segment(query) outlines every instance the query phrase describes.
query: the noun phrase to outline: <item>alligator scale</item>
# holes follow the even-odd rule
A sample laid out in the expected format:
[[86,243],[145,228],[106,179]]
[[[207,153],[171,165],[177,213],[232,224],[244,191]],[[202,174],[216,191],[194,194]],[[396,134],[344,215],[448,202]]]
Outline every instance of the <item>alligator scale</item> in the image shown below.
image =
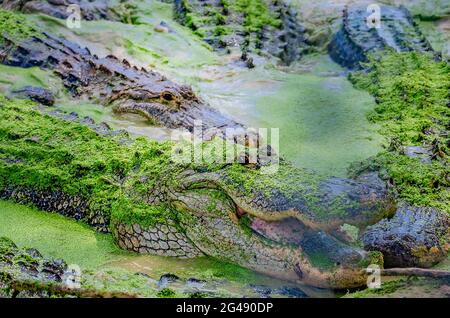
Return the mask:
[[367,54],[378,50],[389,49],[396,51],[408,51],[429,52],[433,51],[432,47],[423,35],[413,20],[408,10],[403,7],[398,8],[389,6],[379,6],[380,10],[380,16],[379,21],[369,21],[373,13],[365,6],[354,5],[344,9],[342,25],[340,29],[335,35],[328,48],[330,55],[337,63],[350,68],[360,68],[360,63],[367,60]]
[[[340,289],[360,287],[366,284],[368,264],[383,265],[383,255],[391,265],[409,266],[410,262],[395,254],[399,249],[390,249],[391,242],[380,247],[376,243],[389,241],[405,227],[418,234],[420,243],[436,246],[439,259],[445,258],[447,242],[441,239],[448,232],[449,218],[433,210],[404,207],[399,208],[384,182],[372,171],[354,178],[322,177],[315,173],[301,169],[282,159],[277,163],[270,161],[225,163],[220,160],[212,162],[181,162],[174,159],[174,151],[186,151],[182,142],[170,141],[158,142],[112,129],[106,124],[57,109],[54,96],[44,89],[26,86],[15,93],[33,101],[0,96],[0,198],[33,205],[42,210],[61,214],[87,223],[98,231],[112,234],[118,246],[137,253],[186,258],[206,255],[285,280],[319,287]],[[195,121],[201,120],[203,131],[209,134],[200,146],[205,152],[217,142],[225,143],[230,147],[243,147],[246,155],[254,145],[248,142],[240,144],[233,138],[225,138],[225,131],[230,128],[243,132],[245,126],[214,109],[194,93],[191,87],[177,84],[159,73],[132,65],[127,61],[113,56],[99,57],[77,44],[57,36],[39,31],[20,14],[1,10],[0,23],[11,28],[0,33],[0,63],[19,68],[37,67],[52,72],[60,78],[72,99],[87,99],[111,108],[114,112],[138,114],[162,127],[192,131]],[[184,25],[209,31],[206,40],[215,45],[223,23],[222,15],[234,24],[243,23],[246,27],[236,34],[243,47],[243,60],[251,50],[266,50],[288,64],[298,60],[303,53],[305,42],[302,28],[296,16],[283,1],[273,1],[269,7],[278,13],[279,22],[255,29],[245,23],[247,16],[239,11],[240,7],[226,7],[222,1],[174,1],[177,17]],[[433,51],[403,8],[382,7],[383,28],[375,32],[365,26],[366,11],[359,7],[351,7],[345,10],[342,28],[335,36],[329,47],[331,57],[344,66],[357,69],[371,51],[389,48],[398,51]],[[39,12],[62,18],[65,12],[57,1],[0,1],[4,8],[30,12]],[[102,1],[74,1],[81,6],[89,20],[103,19],[118,20],[117,14]],[[211,14],[220,9],[214,25],[192,25],[192,11]],[[342,229],[343,224],[353,226],[362,232],[363,244],[355,243]],[[51,280],[60,279],[62,269],[56,265]],[[418,265],[430,266],[436,262],[434,258],[424,262],[414,259]],[[0,243],[20,254],[14,244],[2,240]],[[414,210],[415,219],[411,220],[402,212]],[[413,242],[403,248],[408,254],[414,249]],[[275,164],[276,174],[266,173]],[[256,32],[257,42],[250,45]],[[37,257],[39,265],[44,262],[41,257]],[[220,37],[231,41],[232,37]]]

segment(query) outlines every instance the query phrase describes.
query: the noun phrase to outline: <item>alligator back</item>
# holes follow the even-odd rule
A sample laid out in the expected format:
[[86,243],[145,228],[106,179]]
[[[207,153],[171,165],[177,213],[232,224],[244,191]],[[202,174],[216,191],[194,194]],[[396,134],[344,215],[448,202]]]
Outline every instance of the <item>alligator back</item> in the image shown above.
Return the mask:
[[83,0],[59,1],[40,1],[32,0],[34,1],[27,0],[23,1],[5,0],[0,2],[0,6],[9,10],[15,10],[27,13],[41,13],[62,19],[67,19],[71,14],[71,10],[68,9],[70,5],[77,5],[83,18],[84,19],[89,21],[102,19],[113,20],[120,20],[120,16],[113,11],[107,1],[103,0],[93,0],[89,1]]
[[300,59],[307,47],[304,28],[298,21],[297,13],[283,1],[277,1],[257,0],[248,2],[240,1],[194,0],[174,0],[175,18],[183,25],[188,27],[218,51],[228,50],[233,47],[241,47],[243,55],[243,60],[247,60],[247,53],[254,52],[259,52],[279,58],[283,63],[288,65]]
[[405,51],[410,51],[429,52],[433,51],[432,47],[422,34],[412,18],[408,10],[403,7],[380,6],[380,17],[379,24],[376,22],[368,21],[372,16],[372,12],[365,6],[352,6],[345,9],[343,15],[343,21],[341,27],[332,40],[328,48],[329,53],[333,60],[342,65],[351,69],[359,68],[361,62],[365,62],[368,52],[390,48],[398,52]]

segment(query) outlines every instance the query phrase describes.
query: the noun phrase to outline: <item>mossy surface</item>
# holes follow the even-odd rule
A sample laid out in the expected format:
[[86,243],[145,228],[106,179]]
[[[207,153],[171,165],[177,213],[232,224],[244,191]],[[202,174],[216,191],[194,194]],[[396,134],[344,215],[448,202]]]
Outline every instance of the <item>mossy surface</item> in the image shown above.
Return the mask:
[[[196,35],[202,38],[208,37],[213,35],[220,38],[222,36],[238,32],[243,32],[248,36],[255,34],[260,37],[264,29],[270,27],[279,28],[282,24],[278,14],[270,10],[269,0],[237,0],[235,1],[221,0],[217,6],[212,6],[207,3],[192,4],[187,1],[181,1],[180,8],[182,12],[175,12],[175,17],[187,27]],[[240,17],[239,20],[242,20],[242,24],[236,24],[235,17]]]
[[49,191],[53,192],[58,191],[68,196],[80,198],[87,202],[88,218],[91,213],[100,214],[105,221],[109,220],[130,224],[138,223],[146,227],[169,219],[177,220],[177,213],[165,202],[153,206],[147,202],[148,195],[163,185],[173,189],[177,187],[177,174],[186,169],[193,169],[199,171],[214,171],[228,174],[228,181],[221,185],[225,188],[238,190],[249,203],[259,191],[271,199],[271,192],[275,189],[289,198],[301,191],[309,205],[314,206],[319,179],[311,173],[294,167],[287,163],[281,163],[275,175],[265,174],[259,169],[253,169],[237,163],[224,168],[222,163],[177,163],[171,158],[173,142],[159,143],[140,137],[133,140],[124,133],[109,137],[99,135],[92,129],[80,123],[60,119],[36,109],[34,104],[26,101],[12,100],[0,97],[0,113],[4,119],[0,124],[0,188],[8,187],[30,189],[43,192]]
[[[167,273],[168,267],[175,274],[181,276],[187,276],[191,275],[203,279],[229,279],[235,281],[258,279],[258,275],[249,270],[236,265],[225,263],[206,257],[185,260],[158,256],[140,255],[122,250],[114,244],[112,236],[107,234],[98,233],[88,226],[80,222],[55,214],[40,211],[34,208],[0,200],[0,215],[2,219],[0,223],[0,237],[4,236],[10,238],[19,246],[36,248],[45,256],[64,259],[70,264],[76,264],[87,270],[107,269],[121,268],[128,271],[150,269],[147,273],[156,278],[160,275]],[[2,242],[0,248],[1,253],[5,252],[8,245]]]
[[345,295],[344,298],[448,298],[447,283],[445,279],[438,279],[418,277],[400,278],[387,277],[382,279],[381,287],[362,290]]
[[[0,124],[0,188],[11,186],[39,191],[59,191],[69,196],[79,197],[87,201],[90,211],[100,211],[106,220],[115,212],[118,220],[132,222],[145,219],[145,225],[154,224],[167,212],[165,207],[144,205],[139,200],[139,192],[144,193],[159,180],[159,176],[167,170],[171,147],[168,143],[162,144],[143,138],[137,138],[132,144],[120,144],[120,139],[128,136],[107,137],[101,136],[88,127],[74,122],[66,121],[44,114],[34,108],[34,104],[26,101],[10,100],[0,96],[0,112],[3,119]],[[136,194],[127,196],[125,188],[132,187]],[[145,182],[140,181],[142,176],[146,176]]]
[[77,264],[84,268],[97,268],[115,259],[119,259],[130,254],[120,249],[114,245],[112,237],[109,235],[98,233],[83,223],[55,214],[42,212],[34,208],[23,206],[9,202],[4,201],[0,201],[0,236],[5,236],[11,238],[14,242],[20,246],[35,248],[47,256],[64,259],[70,264]]
[[[311,169],[329,175],[345,176],[348,164],[355,160],[362,160],[377,153],[380,149],[380,137],[376,132],[376,127],[366,120],[365,113],[375,105],[372,97],[366,92],[356,90],[341,74],[344,70],[324,55],[305,56],[301,64],[302,70],[289,74],[272,67],[258,68],[248,70],[229,65],[231,59],[221,57],[204,47],[205,43],[173,20],[172,4],[155,1],[147,2],[136,2],[138,8],[135,13],[138,17],[135,25],[106,21],[85,21],[80,29],[67,29],[63,21],[43,15],[32,15],[26,16],[44,31],[61,35],[72,41],[80,41],[98,55],[117,54],[117,48],[121,46],[125,58],[133,64],[146,65],[163,73],[171,79],[192,85],[195,91],[215,108],[236,120],[250,127],[268,127],[280,128],[280,148],[278,152],[297,166]],[[151,129],[150,124],[136,117],[128,117],[119,122],[107,109],[84,102],[72,103],[62,105],[66,110],[88,115],[99,121],[105,121],[113,127],[123,127],[132,132],[150,137],[170,138],[167,131]],[[163,20],[174,32],[162,33],[153,30]],[[96,36],[102,33],[102,40]]]
[[[15,13],[13,12],[0,9],[0,31],[2,35],[5,35],[14,40],[20,41],[29,38],[33,36],[39,36],[39,33],[34,25],[27,20],[22,14]],[[0,43],[4,40],[0,37]]]
[[265,88],[265,96],[258,96],[257,113],[259,127],[270,127],[279,128],[280,139],[279,152],[297,166],[313,170],[319,174],[345,177],[348,165],[355,160],[363,160],[378,153],[384,138],[377,133],[378,125],[368,121],[365,114],[376,106],[372,97],[366,92],[354,88],[344,76],[338,76],[344,70],[325,56],[316,55],[303,58],[307,71],[299,74],[276,74],[274,78],[273,87],[280,87],[275,91],[269,87]]
[[417,23],[419,26],[421,31],[430,43],[434,50],[442,55],[445,59],[450,59],[450,32],[448,32],[450,28],[450,16],[436,21],[424,21],[417,19]]
[[[411,204],[436,207],[450,213],[450,182],[448,125],[450,117],[450,109],[448,105],[450,98],[450,66],[444,62],[436,62],[432,56],[411,52],[407,53],[392,53],[372,57],[368,65],[369,72],[362,72],[352,75],[351,79],[356,86],[367,90],[374,95],[378,102],[377,107],[369,115],[370,120],[381,125],[380,133],[386,136],[388,140],[387,150],[380,153],[369,165],[382,170],[390,177],[400,197]],[[402,154],[402,146],[421,146],[430,150],[433,159],[431,164],[422,161],[418,158],[412,158]]]
[[277,27],[281,27],[281,21],[275,13],[270,11],[270,9],[266,0],[237,0],[235,1],[230,1],[229,6],[233,8],[238,12],[244,14],[245,18],[244,21],[244,25],[248,33],[257,33],[261,32],[263,28],[268,26]]
[[0,64],[0,74],[2,75],[0,79],[0,91],[4,93],[11,93],[11,92],[22,88],[25,86],[34,86],[49,89],[56,94],[64,92],[62,81],[51,73],[50,71],[42,70],[37,67],[33,67],[25,69],[11,66],[8,66]]
[[401,280],[396,280],[382,283],[381,288],[375,289],[367,289],[350,294],[346,297],[357,298],[368,298],[384,296],[388,295],[393,293],[399,289],[406,286],[408,284],[407,283],[406,279],[399,279]]
[[[160,276],[169,272],[185,279],[192,277],[209,281],[226,282],[222,289],[223,296],[239,295],[239,291],[248,289],[248,284],[266,284],[270,286],[277,286],[282,283],[244,268],[207,257],[201,257],[194,259],[180,259],[148,255],[139,255],[121,250],[114,243],[111,234],[101,234],[80,222],[55,214],[43,212],[33,208],[5,201],[0,201],[0,246],[0,255],[7,253],[11,247],[12,241],[2,236],[10,237],[19,247],[31,247],[36,248],[46,257],[57,258],[66,260],[68,264],[76,264],[81,267],[82,275],[82,287],[106,292],[111,291],[120,291],[147,297],[156,297],[158,289],[156,283]],[[177,293],[173,297],[196,297],[201,295]],[[155,280],[150,287],[148,277]]]

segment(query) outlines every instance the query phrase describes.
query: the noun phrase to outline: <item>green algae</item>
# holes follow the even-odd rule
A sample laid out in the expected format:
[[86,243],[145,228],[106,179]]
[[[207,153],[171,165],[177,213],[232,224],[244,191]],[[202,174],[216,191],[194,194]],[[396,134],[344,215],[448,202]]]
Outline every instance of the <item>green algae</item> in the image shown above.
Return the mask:
[[[39,36],[36,26],[31,23],[26,19],[24,15],[0,9],[0,28],[2,35],[6,35],[9,39],[20,41],[27,39],[34,36]],[[0,37],[0,43],[4,40]]]
[[118,114],[114,113],[113,108],[97,104],[92,101],[80,99],[74,99],[70,97],[60,78],[50,71],[41,69],[37,67],[24,68],[2,65],[0,63],[0,72],[2,76],[0,79],[0,91],[7,96],[14,96],[14,91],[18,90],[26,86],[42,87],[51,91],[56,98],[56,102],[55,106],[68,113],[75,112],[82,118],[88,116],[98,123],[105,122],[112,128],[117,130],[124,129],[137,136],[144,136],[157,141],[165,141],[170,139],[171,135],[171,130],[157,126],[145,118],[132,114]]
[[[344,70],[324,56],[307,58],[301,63],[312,68],[289,75],[273,67],[258,68],[252,71],[227,65],[233,57],[221,58],[205,47],[203,41],[197,39],[186,29],[177,25],[172,16],[172,4],[153,2],[149,3],[137,2],[137,22],[134,26],[105,21],[83,22],[81,29],[69,30],[59,20],[40,15],[28,16],[44,30],[59,33],[69,39],[89,46],[92,52],[98,55],[115,54],[139,65],[154,67],[179,82],[188,83],[215,108],[251,127],[269,127],[280,128],[280,153],[299,167],[312,169],[324,174],[344,176],[349,163],[355,160],[362,160],[380,151],[381,138],[376,132],[376,126],[366,122],[365,113],[376,105],[368,94],[353,88],[340,73]],[[151,137],[154,131],[144,131],[143,127],[153,125],[136,117],[121,121],[108,110],[92,106],[84,101],[86,108],[69,103],[63,102],[65,109],[89,115],[87,109],[96,109],[92,117],[132,131]],[[166,21],[175,33],[160,33],[152,30],[162,21]],[[100,31],[104,36],[99,40],[97,35]]]
[[76,264],[87,270],[108,269],[120,268],[131,271],[133,267],[126,265],[138,262],[153,261],[156,266],[152,270],[152,276],[156,277],[166,273],[169,267],[175,274],[184,276],[193,275],[204,279],[221,278],[227,278],[232,280],[251,279],[256,277],[251,271],[238,266],[203,257],[196,259],[187,260],[147,255],[140,255],[122,250],[115,245],[111,235],[96,232],[85,224],[57,214],[40,211],[34,208],[0,200],[0,214],[2,218],[0,225],[0,236],[10,237],[17,245],[36,248],[44,255],[55,258],[62,258],[70,264]]
[[[219,63],[220,59],[212,53],[208,45],[176,22],[172,16],[172,5],[155,1],[139,1],[134,4],[138,7],[135,11],[135,21],[133,25],[101,20],[97,21],[83,21],[80,29],[68,29],[63,20],[39,14],[28,15],[27,18],[39,26],[41,30],[67,38],[82,45],[88,45],[92,53],[102,56],[112,54],[125,58],[133,64],[140,65],[150,68],[156,68],[158,71],[177,78],[190,77],[195,78],[202,67]],[[170,28],[171,32],[155,32],[155,27],[159,26],[162,21],[166,22]],[[98,34],[102,34],[102,38],[98,39]]]
[[[124,251],[115,245],[111,235],[98,233],[83,223],[55,214],[40,211],[34,208],[5,201],[0,201],[0,237],[7,236],[20,246],[37,248],[46,257],[58,258],[66,260],[68,264],[75,264],[80,266],[82,271],[82,287],[87,288],[93,288],[106,291],[119,291],[133,293],[148,297],[156,297],[156,288],[149,288],[147,275],[154,279],[158,279],[162,275],[169,272],[183,278],[196,277],[197,279],[225,281],[229,281],[223,292],[225,296],[233,292],[237,294],[248,284],[264,284],[278,286],[279,282],[273,279],[238,266],[206,257],[199,257],[195,259],[181,259],[149,255],[140,255]],[[0,253],[6,252],[9,242],[0,241]],[[185,296],[191,296],[177,294],[176,297]]]
[[394,180],[396,189],[400,197],[410,203],[419,206],[428,206],[435,207],[443,211],[450,212],[449,201],[450,203],[450,195],[448,177],[450,171],[449,166],[442,162],[436,161],[431,164],[425,164],[418,159],[408,158],[404,155],[385,152],[379,155],[377,159],[380,166],[386,169],[387,174]]
[[85,268],[96,268],[101,266],[114,259],[120,258],[129,254],[114,245],[112,237],[109,235],[98,233],[83,223],[55,214],[42,212],[34,208],[20,205],[5,201],[0,201],[0,236],[5,236],[11,238],[17,245],[36,248],[42,253],[51,257],[64,259],[70,264],[77,264]]
[[432,128],[444,130],[449,114],[447,104],[449,96],[448,89],[450,82],[450,68],[445,62],[436,63],[431,56],[414,53],[406,53],[404,54],[391,54],[382,57],[380,61],[372,60],[370,65],[371,69],[368,76],[361,73],[352,76],[352,79],[358,88],[366,89],[378,99],[378,105],[369,115],[370,121],[383,123],[383,134],[397,138],[399,142],[403,144],[418,145],[425,141],[430,142],[438,136],[434,134],[426,134],[425,131]]
[[[270,3],[266,0],[241,0],[231,1],[223,0],[218,3],[218,6],[214,6],[207,3],[198,2],[194,3],[190,3],[186,1],[180,1],[179,5],[175,9],[175,19],[192,31],[192,33],[202,39],[206,39],[211,40],[211,36],[220,43],[225,44],[222,37],[234,33],[242,33],[246,36],[243,46],[245,50],[251,45],[252,37],[256,36],[254,43],[257,52],[259,52],[264,28],[280,28],[282,25],[279,14],[270,8]],[[232,48],[228,47],[226,52],[231,53]]]
[[347,295],[346,297],[357,298],[367,298],[378,297],[388,295],[393,293],[399,289],[403,287],[407,286],[407,280],[405,279],[402,279],[398,280],[390,281],[382,283],[381,288],[373,289],[367,289],[353,293]]
[[381,150],[382,138],[376,132],[377,126],[368,122],[365,114],[376,106],[371,95],[364,92],[355,90],[345,78],[338,75],[342,70],[338,66],[320,57],[319,61],[312,72],[301,74],[287,74],[280,77],[277,85],[283,85],[273,95],[261,97],[257,107],[261,113],[261,117],[270,118],[270,127],[280,128],[280,153],[300,167],[304,167],[328,175],[345,176],[348,165],[355,160],[362,160],[375,154]]
[[450,28],[450,19],[449,17],[435,21],[424,21],[420,20],[416,21],[420,27],[421,31],[430,43],[435,51],[441,53],[443,57],[449,59],[450,57],[450,34],[448,31]]
[[164,288],[157,293],[157,297],[162,298],[171,298],[175,297],[176,294],[175,291],[169,288]]
[[245,17],[244,21],[244,25],[248,33],[257,33],[261,32],[264,27],[271,26],[277,28],[281,26],[281,20],[272,12],[270,10],[269,6],[265,0],[237,0],[231,2],[230,7],[235,9],[238,12],[244,14]]
[[[126,195],[119,184],[121,179],[127,178],[128,185],[145,192],[159,179],[159,175],[167,169],[171,146],[169,143],[162,144],[143,138],[138,138],[130,145],[120,145],[119,141],[124,135],[108,138],[98,135],[89,127],[55,118],[33,109],[34,104],[26,101],[10,101],[0,96],[0,110],[3,119],[0,125],[0,184],[2,188],[13,185],[16,187],[41,191],[51,190],[88,200],[89,211],[100,211],[106,223],[115,212],[118,218],[123,221],[123,215],[142,215],[143,206],[134,199]],[[164,208],[146,206],[148,210],[147,216],[153,215],[155,223],[160,214],[167,213]],[[138,179],[144,175],[148,176],[148,182],[142,188]],[[142,174],[137,176],[133,171],[140,166]],[[146,222],[153,222],[150,217]]]
[[[446,136],[450,111],[447,104],[450,99],[450,68],[446,62],[436,62],[432,56],[411,52],[406,53],[393,53],[371,58],[368,73],[360,72],[352,75],[351,79],[356,86],[368,90],[377,98],[378,106],[368,115],[370,120],[379,123],[382,128],[380,132],[388,138],[388,149],[380,154],[369,164],[378,169],[384,169],[394,184],[399,196],[411,204],[436,207],[450,213],[450,205],[449,176],[450,172],[448,159],[449,151]],[[401,146],[421,146],[432,147],[434,160],[431,164],[423,162],[418,158],[410,158],[402,154]]]
[[323,253],[319,252],[309,252],[307,255],[308,259],[314,267],[315,267],[322,270],[331,270],[336,268],[336,265],[334,261],[329,257]]
[[420,18],[421,20],[425,20],[432,21],[450,15],[450,3],[446,0],[382,0],[389,4],[400,5],[404,6],[411,12],[413,16]]
[[0,64],[0,73],[3,75],[0,79],[0,86],[1,92],[6,93],[10,93],[15,90],[17,90],[26,86],[35,86],[50,89],[52,92],[57,93],[63,90],[63,86],[61,80],[52,74],[50,71],[42,70],[36,67],[28,68],[27,69],[4,65]]
[[351,293],[347,293],[343,298],[444,298],[448,297],[446,292],[447,288],[447,283],[445,279],[438,279],[418,277],[399,278],[387,277],[382,279],[381,288],[377,288],[367,289]]

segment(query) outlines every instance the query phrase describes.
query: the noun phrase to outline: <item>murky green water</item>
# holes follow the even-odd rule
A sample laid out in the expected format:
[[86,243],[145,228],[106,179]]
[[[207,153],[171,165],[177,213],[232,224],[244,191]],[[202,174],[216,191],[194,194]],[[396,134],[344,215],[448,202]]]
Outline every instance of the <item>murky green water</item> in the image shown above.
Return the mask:
[[[239,58],[234,55],[220,56],[208,49],[203,42],[178,25],[172,18],[172,8],[168,3],[140,3],[140,25],[134,26],[105,21],[83,22],[82,28],[74,31],[66,28],[64,22],[44,16],[35,16],[35,20],[44,28],[89,47],[92,52],[100,56],[112,54],[141,66],[154,67],[174,81],[191,84],[200,96],[216,108],[248,126],[256,128],[280,128],[280,151],[283,156],[300,167],[308,168],[327,175],[345,175],[346,169],[351,162],[365,159],[379,152],[382,139],[376,132],[377,128],[366,120],[365,114],[374,107],[374,100],[365,92],[355,90],[347,80],[343,69],[333,62],[326,56],[319,55],[306,58],[296,66],[290,68],[288,73],[271,66],[261,67],[251,70],[236,65],[235,60]],[[132,132],[160,140],[169,137],[169,131],[149,126],[147,122],[136,116],[116,117],[107,109],[91,105],[63,101],[63,109],[75,111],[108,122],[115,127],[128,129]],[[173,32],[161,33],[153,30],[162,21],[167,22]]]
[[200,90],[213,106],[251,127],[280,128],[280,153],[298,166],[314,170],[327,175],[345,175],[349,163],[366,159],[380,151],[382,139],[376,132],[378,128],[366,121],[366,113],[374,107],[374,99],[365,92],[355,90],[347,79],[343,70],[326,56],[319,55],[304,59],[295,73],[287,73],[274,69],[261,69],[254,71],[243,71],[210,83],[200,83]]
[[[98,233],[86,225],[71,219],[55,214],[40,211],[36,209],[0,200],[0,237],[6,236],[14,241],[18,246],[37,248],[45,257],[62,258],[69,264],[76,264],[85,272],[108,272],[115,276],[120,276],[124,273],[143,273],[156,280],[162,275],[170,273],[185,279],[193,277],[219,283],[225,294],[238,296],[251,291],[250,284],[261,285],[274,289],[283,286],[293,286],[292,284],[271,278],[237,266],[217,261],[207,257],[201,257],[194,259],[180,259],[148,255],[140,255],[122,250],[115,245],[111,235]],[[331,291],[303,286],[299,286],[309,297],[333,297],[335,293]],[[126,290],[133,287],[133,282],[126,279],[116,287]]]
[[[367,93],[355,90],[347,80],[344,70],[324,55],[309,56],[288,70],[283,70],[273,66],[259,67],[251,71],[232,62],[239,58],[235,55],[219,56],[172,20],[172,9],[170,5],[157,2],[141,2],[141,25],[135,26],[105,21],[83,22],[80,30],[69,30],[61,20],[35,14],[34,19],[43,29],[63,36],[89,48],[91,52],[101,56],[112,54],[128,60],[133,64],[155,69],[177,82],[190,84],[199,95],[214,107],[250,127],[259,128],[280,128],[280,153],[298,166],[314,170],[325,175],[345,175],[346,169],[351,162],[364,159],[379,152],[382,139],[376,132],[377,127],[369,123],[365,118],[366,112],[374,107],[374,101]],[[24,211],[17,207],[4,205],[0,206],[1,213],[9,220],[0,222],[0,235],[7,235],[19,243],[36,247],[50,256],[64,258],[71,262],[81,262],[84,266],[98,268],[109,266],[137,272],[143,272],[155,277],[169,271],[181,275],[224,275],[231,281],[243,281],[275,286],[281,282],[248,271],[235,273],[221,271],[222,266],[209,259],[191,260],[177,260],[152,256],[138,256],[118,250],[112,242],[111,237],[98,234],[75,222],[52,215],[45,217],[39,212]],[[117,116],[108,108],[85,101],[73,101],[68,97],[59,80],[47,72],[36,69],[20,70],[0,65],[1,74],[0,90],[4,92],[26,85],[39,85],[53,90],[58,96],[57,106],[67,111],[75,111],[82,116],[90,116],[97,121],[104,121],[116,128],[124,128],[133,133],[160,140],[168,139],[170,130],[151,126],[148,121],[133,115]],[[166,21],[174,32],[168,33],[158,33],[153,28],[162,21]],[[326,297],[334,295],[328,291],[309,289],[307,294]]]
[[[88,47],[92,53],[102,56],[113,54],[120,58],[125,58],[133,64],[155,69],[177,82],[190,84],[199,95],[217,109],[250,127],[259,128],[280,128],[280,153],[298,166],[314,170],[321,174],[344,176],[350,162],[363,160],[379,152],[383,141],[377,131],[377,127],[366,120],[366,113],[374,107],[374,100],[368,93],[355,90],[347,80],[345,70],[333,62],[325,54],[306,57],[288,70],[269,65],[251,70],[236,65],[237,55],[219,56],[188,31],[179,26],[172,18],[172,6],[155,1],[140,1],[139,25],[128,25],[105,21],[83,22],[80,30],[69,30],[62,21],[41,14],[32,17],[43,29]],[[116,269],[147,274],[155,279],[168,271],[183,277],[193,276],[208,279],[225,278],[231,283],[226,287],[232,292],[239,293],[243,286],[252,283],[275,287],[285,283],[236,267],[231,267],[206,257],[193,260],[184,260],[128,253],[115,246],[110,235],[99,234],[86,226],[58,215],[41,212],[22,206],[0,201],[0,236],[8,236],[22,246],[36,247],[47,256],[64,258],[70,263],[76,263],[87,269]],[[26,85],[40,86],[51,89],[58,97],[57,107],[105,122],[118,129],[123,128],[133,133],[159,140],[169,139],[170,130],[151,126],[147,120],[135,115],[116,115],[108,108],[86,101],[74,101],[68,97],[60,80],[49,72],[34,68],[25,70],[0,65],[0,92],[10,92]],[[312,1],[292,0],[300,8],[302,17],[320,25],[320,31],[330,29],[324,13],[338,17],[344,5],[352,0],[321,1],[312,5]],[[436,50],[450,52],[448,32],[450,19],[446,18],[438,21],[419,23]],[[314,297],[333,297],[333,292],[301,286],[307,294]],[[162,21],[167,22],[172,30],[168,33],[157,32],[154,27]],[[448,260],[438,266],[447,269],[450,265]]]

